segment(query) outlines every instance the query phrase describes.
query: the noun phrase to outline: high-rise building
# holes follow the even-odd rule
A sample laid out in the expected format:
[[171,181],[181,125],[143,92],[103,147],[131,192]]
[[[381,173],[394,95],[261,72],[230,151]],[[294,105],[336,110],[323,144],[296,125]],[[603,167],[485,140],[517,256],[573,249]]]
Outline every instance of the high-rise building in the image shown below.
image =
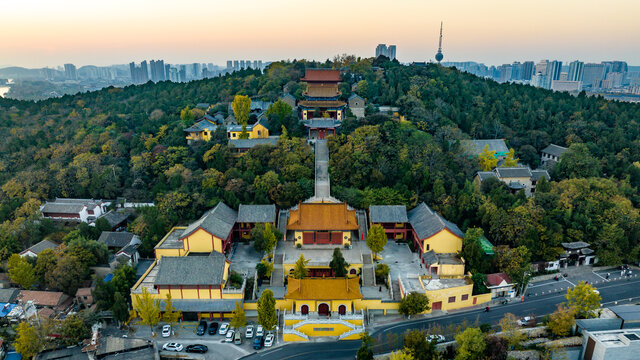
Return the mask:
[[240,62],[238,60],[234,60],[233,63],[233,69],[237,71],[238,70],[240,70]]
[[131,81],[135,84],[139,84],[146,83],[149,79],[148,72],[148,68],[146,60],[140,63],[140,66],[136,66],[134,61],[129,64],[130,68]]
[[233,68],[233,61],[231,60],[227,60],[226,64],[226,68],[229,69]]
[[509,64],[502,64],[500,68],[500,73],[499,82],[503,83],[508,81],[511,80],[512,72],[512,66]]
[[170,75],[171,75],[170,71],[171,67],[169,64],[165,64],[165,70],[164,68],[165,78],[166,80],[173,81]]
[[530,81],[532,76],[534,72],[534,62],[532,61],[527,61],[522,64],[522,80]]
[[199,79],[201,75],[201,64],[197,63],[193,63],[191,67],[192,80],[193,79]]
[[64,64],[65,76],[66,79],[69,80],[77,80],[78,78],[76,66],[72,64]]
[[392,60],[396,59],[396,45],[389,45],[387,50],[389,59]]
[[180,65],[180,69],[178,73],[178,81],[181,82],[186,82],[187,80],[187,66],[185,65]]
[[522,80],[522,64],[519,62],[514,62],[511,66],[512,70],[511,71],[510,81],[518,81]]
[[549,61],[547,60],[542,60],[536,64],[534,73],[536,74],[547,75],[547,69]]
[[604,64],[586,63],[583,67],[583,77],[582,81],[584,86],[592,86],[597,81],[603,80],[605,75],[605,68]]
[[245,69],[245,62],[244,60],[240,60],[240,69]]
[[[168,79],[173,82],[179,82],[179,80],[178,69],[174,67],[170,67],[168,71]],[[169,66],[168,64],[167,66]]]
[[151,74],[151,80],[154,82],[164,81],[165,79],[165,70],[164,61],[162,60],[151,60],[150,62]]
[[262,60],[258,60],[258,69],[262,70],[263,68],[263,64]]
[[569,66],[569,70],[567,79],[570,81],[582,81],[583,77],[584,69],[584,63],[580,61],[576,60],[576,61],[571,62]]
[[549,61],[547,68],[547,86],[544,88],[550,89],[551,85],[554,80],[560,80],[560,75],[562,71],[562,62],[560,61],[555,60],[550,62]]
[[375,51],[375,56],[376,58],[380,56],[387,56],[387,48],[386,44],[378,44]]

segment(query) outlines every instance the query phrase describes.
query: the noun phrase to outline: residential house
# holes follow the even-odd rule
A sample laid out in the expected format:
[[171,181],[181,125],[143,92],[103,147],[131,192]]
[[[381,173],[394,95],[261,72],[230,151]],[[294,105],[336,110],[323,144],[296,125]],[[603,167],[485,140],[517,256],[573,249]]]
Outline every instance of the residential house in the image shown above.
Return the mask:
[[76,293],[75,295],[75,299],[76,303],[86,305],[84,306],[89,307],[94,304],[92,292],[95,289],[92,287],[88,287],[86,288],[79,288]]
[[274,230],[276,226],[276,207],[274,204],[268,205],[247,205],[241,204],[239,206],[238,213],[234,230],[236,234],[235,238],[244,239],[250,239],[251,235],[251,231],[256,224],[270,224]]
[[56,198],[56,200],[51,202],[47,201],[40,209],[43,217],[48,219],[61,220],[76,221],[88,223],[92,223],[99,217],[106,212],[108,204],[101,200],[87,199],[76,199]]
[[[247,125],[246,127],[246,131],[249,135],[248,139],[256,139],[260,138],[262,139],[269,138],[269,134],[268,125],[265,119],[259,119],[255,124]],[[242,125],[237,124],[227,126],[227,136],[229,140],[239,139],[242,132]]]
[[359,119],[364,117],[365,115],[365,99],[360,96],[354,93],[348,98],[348,106],[354,116]]
[[487,145],[489,151],[495,151],[495,157],[500,160],[504,160],[509,151],[504,139],[481,139],[477,140],[460,140],[461,147],[464,153],[471,157],[476,157],[482,153]]
[[414,248],[420,256],[430,251],[437,253],[456,254],[461,251],[464,234],[456,225],[446,220],[423,202],[413,209],[408,212],[408,218],[413,230],[412,237]]
[[575,242],[565,242],[561,244],[565,251],[565,253],[561,255],[560,260],[560,267],[566,267],[570,265],[574,265],[578,266],[583,265],[592,265],[598,262],[598,260],[594,254],[595,252],[589,248],[590,244],[580,241]]
[[118,265],[123,264],[127,264],[134,267],[137,265],[140,256],[137,250],[140,245],[136,243],[128,245],[117,251],[110,265],[112,269],[115,269]]
[[288,104],[292,109],[296,109],[296,103],[297,101],[295,97],[289,93],[285,93],[280,99],[282,101]]
[[369,208],[369,217],[370,225],[381,225],[384,229],[388,239],[402,240],[409,239],[409,235],[412,231],[409,222],[405,205],[371,205]]
[[111,210],[99,217],[98,219],[104,219],[108,222],[111,227],[111,230],[114,231],[124,229],[126,229],[128,218],[128,216],[117,211]]
[[568,149],[568,148],[553,144],[550,144],[541,151],[541,163],[546,166],[549,161],[555,163],[559,162],[562,156]]
[[513,298],[515,295],[515,284],[507,274],[503,273],[495,273],[493,274],[487,274],[487,280],[485,284],[491,292],[492,298],[504,297],[508,296]]
[[186,138],[188,143],[190,144],[194,141],[210,141],[219,124],[217,119],[209,115],[205,115],[205,116],[197,121],[191,126],[184,130],[187,134]]
[[21,257],[37,257],[40,253],[46,249],[50,249],[52,250],[56,249],[59,245],[46,239],[45,239],[33,245],[27,249],[22,251],[20,254]]
[[227,142],[234,152],[235,152],[236,156],[240,156],[256,146],[261,145],[276,146],[280,136],[270,136],[266,138],[248,139],[231,139]]
[[586,360],[636,360],[640,351],[640,329],[621,329],[619,330],[591,331],[583,331],[582,358]]
[[111,232],[103,231],[97,241],[105,244],[109,250],[119,250],[131,244],[140,244],[141,242],[138,236],[132,233],[128,232]]
[[52,308],[54,310],[61,311],[69,307],[72,302],[72,298],[61,292],[47,291],[43,291],[21,290],[17,299],[20,304],[26,304],[30,302],[35,306],[39,308],[46,307]]
[[532,196],[535,192],[538,181],[543,177],[550,181],[550,177],[547,170],[532,170],[528,167],[497,167],[492,171],[481,171],[477,173],[474,180],[478,186],[479,185],[488,178],[496,178],[507,185],[512,193],[515,193],[519,191],[524,191],[526,196]]

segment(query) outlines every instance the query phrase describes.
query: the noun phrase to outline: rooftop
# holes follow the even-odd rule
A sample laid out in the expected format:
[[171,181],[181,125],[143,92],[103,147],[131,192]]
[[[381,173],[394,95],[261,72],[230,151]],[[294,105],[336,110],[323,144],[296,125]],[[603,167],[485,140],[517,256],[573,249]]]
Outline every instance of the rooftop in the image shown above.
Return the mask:
[[616,306],[610,306],[609,309],[614,312],[617,316],[625,321],[625,322],[630,321],[636,322],[640,321],[640,305],[618,305]]
[[310,278],[302,279],[288,278],[287,294],[284,299],[311,300],[332,300],[355,299],[360,299],[363,297],[360,291],[359,280],[358,276],[353,278]]
[[355,210],[349,210],[346,203],[300,203],[297,208],[289,211],[289,217],[286,230],[357,230],[359,229],[355,215]]
[[634,346],[634,348],[640,347],[640,329],[630,329],[626,330],[618,330],[596,331],[588,331],[589,336],[601,344],[606,347],[619,347]]
[[577,242],[572,242],[568,243],[564,242],[560,244],[564,247],[563,248],[571,250],[576,250],[589,247],[591,245],[585,242],[579,241]]
[[112,228],[120,224],[126,220],[127,216],[118,212],[112,210],[108,212],[99,217],[99,219],[103,219],[107,220],[107,221]]
[[274,204],[266,205],[246,205],[240,204],[238,211],[237,222],[248,223],[275,223],[276,215],[276,207]]
[[430,291],[463,286],[467,285],[471,282],[466,278],[452,279],[448,279],[434,278],[430,279],[427,277],[421,277],[421,281],[423,285],[425,290]]
[[332,259],[333,251],[334,248],[340,248],[343,256],[348,264],[363,264],[363,257],[371,257],[371,252],[364,241],[353,241],[350,249],[337,245],[320,245],[316,244],[310,245],[304,245],[300,248],[296,248],[294,241],[284,241],[278,243],[275,253],[284,255],[283,264],[294,264],[299,258],[302,253],[308,261],[309,260],[308,266],[327,266]]
[[133,239],[136,235],[132,233],[128,232],[111,232],[103,231],[99,237],[98,241],[107,245],[107,247],[114,247],[121,248],[130,244]]
[[506,178],[531,178],[532,174],[529,167],[496,167],[495,171],[499,178],[503,179]]
[[509,150],[505,143],[504,139],[481,139],[477,140],[460,140],[465,153],[472,155],[479,155],[484,149],[487,144],[490,151],[496,151],[496,155],[503,155],[509,152]]
[[496,273],[492,274],[487,274],[487,284],[490,286],[498,286],[502,284],[503,281],[507,284],[512,284],[513,282],[509,276],[507,274],[503,273]]
[[158,272],[155,281],[155,285],[220,285],[224,283],[223,278],[226,260],[223,254],[214,251],[208,256],[189,256],[175,257],[165,256],[160,259],[158,266]]
[[218,126],[215,121],[215,119],[210,120],[206,118],[202,118],[192,125],[184,130],[186,132],[195,132],[210,131],[214,131],[216,130]]
[[298,103],[299,107],[314,108],[340,108],[346,106],[346,104],[344,101],[336,100],[324,100],[320,101],[308,100],[303,100]]
[[306,127],[313,128],[336,128],[340,126],[341,124],[337,120],[333,119],[317,118],[313,118],[315,119],[308,120],[304,122],[304,126]]
[[181,249],[184,247],[183,243],[180,239],[182,234],[187,227],[173,227],[165,236],[153,249]]
[[407,215],[406,205],[371,205],[369,208],[369,218],[372,223],[405,223],[409,222]]
[[339,70],[325,69],[307,69],[304,77],[299,80],[305,82],[338,82],[342,81]]
[[458,227],[458,226],[446,220],[434,211],[423,202],[408,212],[408,218],[414,230],[420,239],[426,239],[445,229],[446,229],[458,237],[463,238],[464,234]]
[[184,231],[180,238],[186,238],[198,229],[200,228],[221,239],[226,239],[229,235],[236,221],[237,216],[237,212],[222,202],[219,202],[214,208],[208,211],[198,220],[190,224]]
[[276,146],[279,138],[279,136],[270,136],[267,138],[243,139],[229,139],[228,143],[236,148],[243,149],[249,149],[259,145],[269,145]]
[[550,144],[540,152],[552,155],[558,157],[558,158],[564,154],[562,153],[567,152],[568,148],[553,144]]
[[37,255],[46,249],[50,249],[53,250],[59,246],[59,245],[46,239],[43,240],[33,245],[27,249],[21,252],[20,254],[23,254],[29,251],[32,252]]
[[45,291],[41,291],[21,290],[18,296],[18,300],[25,304],[28,301],[33,301],[34,305],[41,306],[57,306],[64,302],[68,297],[68,296],[61,292]]

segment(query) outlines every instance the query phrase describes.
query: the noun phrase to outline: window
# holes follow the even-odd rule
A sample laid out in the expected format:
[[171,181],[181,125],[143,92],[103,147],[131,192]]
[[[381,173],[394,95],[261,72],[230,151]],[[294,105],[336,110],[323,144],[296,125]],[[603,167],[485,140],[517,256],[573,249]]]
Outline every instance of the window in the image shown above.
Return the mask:
[[262,135],[261,134],[261,132],[259,129],[257,132],[258,136]]
[[428,243],[426,246],[426,251],[429,251],[430,250],[430,246]]
[[449,297],[448,300],[449,303],[454,303],[456,298],[454,295],[453,297]]
[[467,294],[465,294],[461,296],[461,301],[465,301],[468,300],[468,296],[470,295]]

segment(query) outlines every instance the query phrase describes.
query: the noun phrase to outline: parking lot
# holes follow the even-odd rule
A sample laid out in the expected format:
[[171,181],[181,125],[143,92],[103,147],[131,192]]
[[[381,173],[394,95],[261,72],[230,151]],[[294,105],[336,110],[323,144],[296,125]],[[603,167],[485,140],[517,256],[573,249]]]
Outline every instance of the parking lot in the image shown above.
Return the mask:
[[[628,274],[621,274],[620,268],[602,269],[598,269],[594,271],[592,266],[582,266],[580,267],[570,267],[566,269],[562,269],[558,274],[558,280],[551,279],[540,281],[533,281],[527,286],[526,296],[538,296],[553,293],[566,292],[567,288],[572,288],[580,282],[584,281],[594,285],[597,288],[599,284],[602,284],[614,281],[627,280]],[[638,271],[632,268],[630,277],[634,278],[638,276]],[[567,274],[566,278],[562,274]]]

